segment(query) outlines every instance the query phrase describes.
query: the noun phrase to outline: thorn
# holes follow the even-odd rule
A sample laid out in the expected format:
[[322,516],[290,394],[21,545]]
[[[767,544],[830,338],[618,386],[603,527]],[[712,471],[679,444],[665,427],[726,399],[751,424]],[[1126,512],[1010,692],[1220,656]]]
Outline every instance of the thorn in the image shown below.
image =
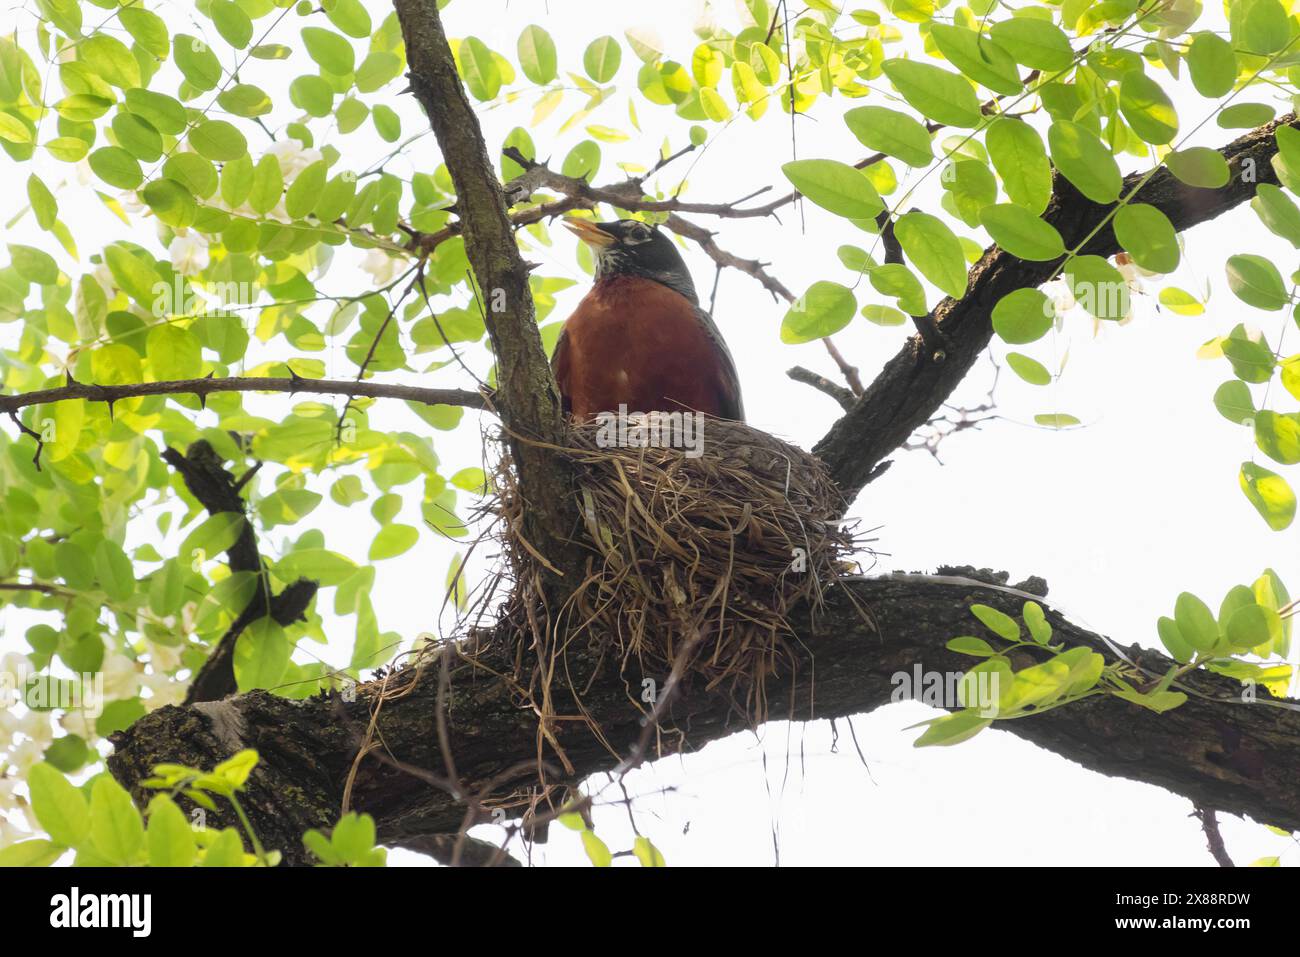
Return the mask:
[[292,384],[290,391],[291,396],[298,391],[299,386],[298,384],[304,380],[297,374],[291,366],[287,366]]
[[116,399],[114,398],[105,399],[108,413],[110,418],[110,422],[115,422],[114,407]]

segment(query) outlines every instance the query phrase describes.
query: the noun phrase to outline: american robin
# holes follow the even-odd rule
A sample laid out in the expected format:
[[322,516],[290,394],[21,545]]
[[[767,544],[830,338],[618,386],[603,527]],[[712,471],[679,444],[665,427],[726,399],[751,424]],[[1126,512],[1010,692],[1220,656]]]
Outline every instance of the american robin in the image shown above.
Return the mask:
[[735,365],[716,325],[701,307],[687,266],[671,240],[657,229],[634,219],[602,223],[571,219],[564,224],[591,247],[596,260],[595,283],[567,321],[551,360],[566,412],[583,419],[625,407],[628,412],[699,412],[743,422],[744,412]]

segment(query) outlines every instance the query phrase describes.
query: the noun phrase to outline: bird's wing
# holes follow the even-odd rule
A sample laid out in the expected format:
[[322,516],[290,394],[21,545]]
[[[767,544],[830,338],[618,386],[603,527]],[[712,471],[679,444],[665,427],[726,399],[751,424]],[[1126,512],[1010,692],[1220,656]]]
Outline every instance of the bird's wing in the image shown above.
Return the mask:
[[709,314],[697,305],[696,313],[714,347],[721,358],[725,381],[724,385],[726,390],[722,412],[724,417],[743,422],[745,418],[739,379],[734,360],[719,329]]

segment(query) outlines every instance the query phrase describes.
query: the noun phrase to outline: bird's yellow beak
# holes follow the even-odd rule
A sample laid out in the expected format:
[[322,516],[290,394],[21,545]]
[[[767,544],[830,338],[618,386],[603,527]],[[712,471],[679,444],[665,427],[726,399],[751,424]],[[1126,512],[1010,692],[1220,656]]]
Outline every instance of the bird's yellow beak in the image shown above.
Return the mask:
[[595,223],[584,219],[566,218],[563,222],[564,226],[570,230],[588,245],[597,248],[608,247],[616,242],[615,237],[601,229]]

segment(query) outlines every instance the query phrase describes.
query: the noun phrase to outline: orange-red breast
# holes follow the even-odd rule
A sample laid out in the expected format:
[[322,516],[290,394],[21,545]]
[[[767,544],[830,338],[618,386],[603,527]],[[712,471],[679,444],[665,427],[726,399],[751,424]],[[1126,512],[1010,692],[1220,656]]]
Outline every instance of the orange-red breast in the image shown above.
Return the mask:
[[554,350],[552,363],[566,412],[584,419],[625,406],[628,412],[702,412],[722,418],[744,421],[743,406],[735,364],[712,318],[700,306],[689,271],[672,241],[657,229],[634,219],[603,223],[572,219],[564,223],[592,248],[596,264],[594,285],[568,320]]

